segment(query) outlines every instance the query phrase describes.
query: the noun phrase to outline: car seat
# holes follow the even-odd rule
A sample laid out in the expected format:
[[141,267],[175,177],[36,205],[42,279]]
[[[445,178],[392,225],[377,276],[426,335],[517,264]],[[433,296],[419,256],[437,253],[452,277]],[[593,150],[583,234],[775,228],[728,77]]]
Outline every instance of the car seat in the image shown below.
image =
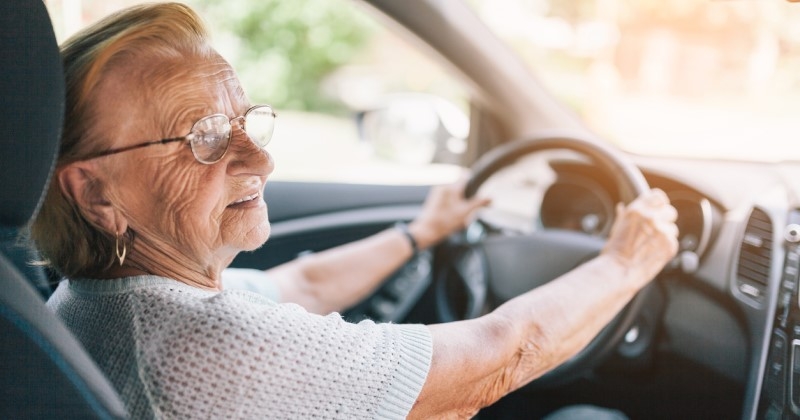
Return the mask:
[[42,294],[45,290],[38,291],[33,282],[44,278],[41,272],[28,264],[29,253],[23,248],[18,248],[17,233],[22,231],[34,216],[49,180],[57,152],[64,111],[64,84],[61,62],[53,29],[46,8],[41,0],[3,0],[0,9],[0,136],[0,237],[0,325],[0,418],[28,419],[41,418],[127,418],[122,401],[110,383],[79,343],[53,313],[46,308]]

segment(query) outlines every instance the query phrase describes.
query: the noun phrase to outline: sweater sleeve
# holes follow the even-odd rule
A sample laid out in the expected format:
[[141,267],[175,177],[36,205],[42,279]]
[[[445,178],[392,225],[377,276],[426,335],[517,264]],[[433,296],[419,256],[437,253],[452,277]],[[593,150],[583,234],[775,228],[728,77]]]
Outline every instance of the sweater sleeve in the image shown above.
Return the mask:
[[153,294],[138,302],[136,325],[140,374],[158,417],[259,418],[405,418],[419,395],[430,367],[433,340],[427,327],[420,325],[377,324],[367,320],[358,324],[347,323],[337,314],[322,316],[311,314],[295,304],[278,304],[251,293],[231,290],[210,297],[181,301],[181,293]]

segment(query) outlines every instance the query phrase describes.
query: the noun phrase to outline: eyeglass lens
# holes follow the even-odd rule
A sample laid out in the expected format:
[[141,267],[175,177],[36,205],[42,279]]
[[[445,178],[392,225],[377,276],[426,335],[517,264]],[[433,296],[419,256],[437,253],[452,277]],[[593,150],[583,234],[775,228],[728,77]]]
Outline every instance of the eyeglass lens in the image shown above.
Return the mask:
[[244,128],[248,135],[259,147],[263,148],[267,146],[272,137],[275,125],[275,113],[269,106],[258,106],[249,110],[245,117]]
[[[203,163],[214,163],[221,159],[227,151],[231,138],[232,126],[227,116],[218,114],[205,117],[197,121],[192,128],[191,149],[196,159]],[[275,121],[274,111],[268,105],[254,106],[245,114],[242,128],[246,131],[249,138],[260,148],[266,147],[272,137]]]

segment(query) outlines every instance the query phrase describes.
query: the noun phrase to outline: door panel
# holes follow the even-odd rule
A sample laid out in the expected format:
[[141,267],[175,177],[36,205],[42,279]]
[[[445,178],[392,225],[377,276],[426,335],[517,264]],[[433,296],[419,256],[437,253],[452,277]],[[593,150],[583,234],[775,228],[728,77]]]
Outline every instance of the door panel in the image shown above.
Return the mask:
[[305,252],[317,252],[368,236],[388,227],[399,220],[410,220],[416,215],[429,190],[429,186],[398,186],[293,182],[269,182],[264,192],[269,209],[272,231],[270,238],[264,246],[253,252],[241,253],[231,266],[265,269],[290,260]]

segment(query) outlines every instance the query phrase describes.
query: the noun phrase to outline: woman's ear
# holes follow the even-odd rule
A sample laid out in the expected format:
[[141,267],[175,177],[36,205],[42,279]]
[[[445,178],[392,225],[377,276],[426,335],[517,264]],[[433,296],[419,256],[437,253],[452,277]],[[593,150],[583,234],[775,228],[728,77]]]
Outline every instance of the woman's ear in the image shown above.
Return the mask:
[[98,167],[91,162],[74,162],[62,168],[57,173],[57,179],[63,192],[76,206],[86,220],[112,235],[123,233],[127,230],[127,222],[125,218],[112,204],[107,198],[105,185],[97,175]]

